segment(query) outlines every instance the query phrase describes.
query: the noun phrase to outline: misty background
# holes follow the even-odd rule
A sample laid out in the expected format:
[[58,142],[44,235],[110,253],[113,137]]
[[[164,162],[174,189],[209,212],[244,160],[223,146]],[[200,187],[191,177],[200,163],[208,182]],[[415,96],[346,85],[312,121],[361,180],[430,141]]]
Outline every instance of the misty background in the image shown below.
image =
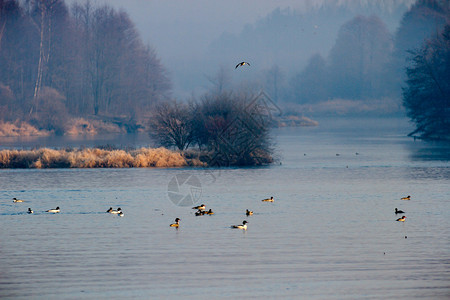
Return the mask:
[[[116,0],[90,0],[98,5],[107,4],[126,11],[134,22],[145,43],[149,44],[155,49],[163,64],[167,69],[173,82],[173,95],[178,98],[187,98],[193,93],[202,93],[211,88],[210,78],[215,77],[222,67],[232,83],[237,84],[243,80],[255,84],[262,80],[260,72],[266,72],[277,65],[286,79],[305,67],[311,56],[317,53],[326,58],[336,40],[339,29],[343,24],[358,15],[370,16],[375,15],[381,19],[391,34],[395,34],[403,15],[415,1],[414,0],[362,1],[349,0],[335,1],[324,0],[310,1],[283,0],[281,1],[259,0],[237,1],[239,0],[221,1],[193,0],[188,2],[181,0],[166,1]],[[250,62],[252,68],[246,69],[244,74],[233,72],[236,64],[243,60]],[[70,4],[78,0],[70,0]]]
[[[117,125],[128,132],[145,128],[156,104],[167,101],[196,101],[207,95],[232,91],[236,94],[256,95],[262,90],[287,114],[310,117],[322,116],[377,115],[405,116],[402,93],[407,81],[406,69],[411,65],[412,53],[440,36],[449,20],[449,2],[444,0],[336,1],[216,1],[196,0],[192,1],[46,0],[0,0],[0,119],[9,122],[25,121],[40,129],[62,134],[95,133],[94,127],[113,132]],[[241,61],[249,62],[250,66],[234,67]],[[445,40],[439,48],[446,52]]]

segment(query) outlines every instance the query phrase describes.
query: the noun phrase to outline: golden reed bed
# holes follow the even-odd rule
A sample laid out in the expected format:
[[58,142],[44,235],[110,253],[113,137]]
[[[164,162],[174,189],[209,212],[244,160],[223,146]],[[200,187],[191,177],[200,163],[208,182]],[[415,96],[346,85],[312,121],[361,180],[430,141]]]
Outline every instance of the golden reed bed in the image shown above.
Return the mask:
[[170,167],[199,166],[203,165],[200,161],[185,158],[181,153],[168,150],[164,148],[143,148],[129,151],[121,150],[107,150],[96,148],[77,149],[73,150],[57,150],[46,148],[34,150],[0,150],[0,168],[123,168],[158,167],[163,168]]

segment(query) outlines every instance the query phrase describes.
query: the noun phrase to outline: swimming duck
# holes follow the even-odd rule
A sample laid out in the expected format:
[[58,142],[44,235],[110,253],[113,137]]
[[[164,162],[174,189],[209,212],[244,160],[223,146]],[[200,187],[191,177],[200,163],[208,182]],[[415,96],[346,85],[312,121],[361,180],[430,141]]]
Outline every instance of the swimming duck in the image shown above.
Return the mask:
[[59,205],[58,207],[57,207],[54,209],[47,210],[46,212],[53,213],[59,213],[60,211]]
[[249,66],[251,65],[247,62],[243,62],[245,61],[238,63],[235,68],[236,69],[241,66],[248,65]]
[[232,225],[231,228],[238,229],[248,230],[247,229],[247,225],[245,224],[249,223],[245,220],[244,220],[242,225]]
[[401,200],[410,200],[411,196],[409,195],[406,197],[402,197]]
[[205,212],[207,215],[213,215],[214,213],[210,208],[209,211]]
[[116,210],[112,210],[108,213],[115,214],[120,214],[122,211],[120,207]]
[[124,215],[124,214],[121,210],[118,215],[119,217],[123,217]]
[[199,209],[196,213],[195,211],[195,216],[201,216],[205,214],[207,212],[205,210],[201,210]]
[[402,217],[396,220],[396,221],[403,222],[405,221],[406,217],[407,216],[402,216]]
[[406,213],[404,211],[400,210],[399,211],[396,207],[395,210],[395,214]]
[[178,228],[179,226],[179,221],[182,219],[176,218],[175,221],[175,223],[170,224],[170,227],[174,227]]
[[205,210],[206,208],[207,207],[203,204],[199,206],[192,207],[192,209]]
[[247,208],[246,213],[246,215],[249,216],[253,215],[253,211],[249,211]]
[[105,212],[110,213],[113,211],[113,208],[111,207]]
[[21,203],[25,201],[20,199],[14,198],[13,197],[13,202],[17,203]]
[[266,202],[274,202],[274,200],[273,196],[267,199],[264,199],[261,201]]
[[28,208],[28,213],[31,214],[35,212],[30,208]]

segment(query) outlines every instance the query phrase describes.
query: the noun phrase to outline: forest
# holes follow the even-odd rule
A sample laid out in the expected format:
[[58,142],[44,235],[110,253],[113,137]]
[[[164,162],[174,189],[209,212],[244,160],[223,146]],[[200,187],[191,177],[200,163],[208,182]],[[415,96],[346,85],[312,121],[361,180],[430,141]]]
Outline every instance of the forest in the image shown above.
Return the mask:
[[[89,127],[91,123],[78,119],[87,116],[99,124],[106,120],[128,124],[132,127],[139,123],[153,104],[170,96],[171,81],[153,49],[143,43],[133,23],[126,12],[116,10],[106,5],[95,7],[88,1],[76,3],[69,9],[64,1],[56,0],[23,1],[13,0],[0,0],[0,120],[13,122],[19,120],[26,121],[40,129],[53,131],[59,135],[69,130],[71,125],[80,124],[81,129]],[[68,122],[72,117],[74,122]]]

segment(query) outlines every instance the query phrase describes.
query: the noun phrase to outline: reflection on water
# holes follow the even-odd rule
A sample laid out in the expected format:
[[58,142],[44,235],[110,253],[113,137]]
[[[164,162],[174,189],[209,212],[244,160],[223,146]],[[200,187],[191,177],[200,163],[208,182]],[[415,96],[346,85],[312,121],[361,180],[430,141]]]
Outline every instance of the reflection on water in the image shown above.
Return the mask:
[[410,158],[414,161],[450,161],[450,142],[439,142],[433,141],[435,142],[417,141],[418,145],[416,145],[410,149],[411,154]]
[[[409,129],[404,121],[389,123],[369,119],[355,127],[354,122],[324,120],[318,128],[284,128],[275,130],[282,164],[260,168],[192,169],[94,169],[0,170],[0,298],[41,299],[178,298],[185,299],[237,298],[386,299],[402,298],[447,299],[450,292],[450,242],[449,160],[415,159],[412,154],[418,149],[430,147],[425,143],[405,137]],[[214,211],[216,215],[196,217],[190,207],[177,206],[168,196],[169,182],[181,174],[195,176],[201,182],[195,186],[201,190],[201,202]],[[122,208],[126,215],[122,218],[105,213],[110,206]],[[406,223],[396,222],[395,207],[406,211]],[[230,225],[242,223],[243,219],[249,222],[247,231],[229,229]],[[181,218],[180,230],[168,227],[176,217]],[[61,214],[47,214],[45,210],[61,206]],[[260,200],[274,195],[275,203],[265,203]],[[24,198],[26,203],[12,203],[12,197]],[[29,206],[36,212],[32,216],[25,213]],[[406,195],[412,195],[410,202],[399,199]],[[245,216],[246,209],[254,211],[254,216]],[[189,187],[184,187],[179,193],[190,193]]]

